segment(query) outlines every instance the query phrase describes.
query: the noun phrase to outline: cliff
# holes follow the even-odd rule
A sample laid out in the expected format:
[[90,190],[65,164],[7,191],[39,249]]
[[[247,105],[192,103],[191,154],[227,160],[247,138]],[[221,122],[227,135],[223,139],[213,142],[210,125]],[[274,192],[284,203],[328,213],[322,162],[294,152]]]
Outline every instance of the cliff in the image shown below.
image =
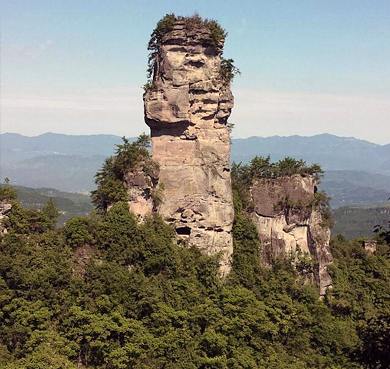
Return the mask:
[[253,183],[250,189],[250,195],[254,205],[254,209],[250,215],[257,227],[262,245],[261,258],[263,266],[269,266],[274,257],[291,257],[294,263],[305,261],[304,272],[313,277],[320,286],[320,295],[324,295],[326,290],[333,283],[326,267],[334,260],[329,248],[330,228],[325,224],[316,192],[316,179],[312,176],[302,177],[299,173],[291,176],[285,176],[273,179],[262,178]]
[[152,150],[152,159],[159,163],[159,182],[164,188],[162,201],[157,210],[175,229],[179,237],[200,248],[207,254],[222,253],[221,275],[226,275],[230,270],[233,248],[231,231],[234,217],[230,173],[230,141],[227,123],[233,104],[233,98],[230,88],[230,82],[222,72],[221,58],[225,34],[217,23],[210,21],[203,21],[200,17],[180,18],[173,16],[166,16],[158,25],[152,36],[150,43],[153,78],[145,87],[144,102],[145,123],[151,128]]

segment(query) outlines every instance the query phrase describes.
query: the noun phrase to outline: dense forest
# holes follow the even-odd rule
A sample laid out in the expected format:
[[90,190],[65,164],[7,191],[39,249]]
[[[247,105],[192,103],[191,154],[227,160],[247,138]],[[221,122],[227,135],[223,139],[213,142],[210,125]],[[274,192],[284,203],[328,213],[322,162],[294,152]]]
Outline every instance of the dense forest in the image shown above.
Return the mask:
[[[156,214],[140,225],[122,197],[115,199],[109,211],[102,211],[102,191],[94,193],[94,200],[99,209],[88,216],[71,218],[63,227],[55,227],[59,213],[51,199],[42,210],[25,209],[17,202],[16,193],[8,184],[0,188],[0,200],[12,200],[13,206],[5,225],[9,231],[0,238],[0,367],[8,369],[67,368],[271,368],[388,368],[390,360],[390,232],[385,228],[377,228],[377,251],[373,255],[364,250],[359,240],[348,241],[340,235],[333,239],[331,245],[334,261],[330,270],[334,286],[321,300],[317,286],[305,278],[307,259],[300,257],[294,268],[290,260],[274,259],[272,268],[260,268],[259,251],[261,247],[255,226],[244,214],[240,185],[235,187],[234,255],[232,271],[224,281],[220,279],[218,256],[210,257],[202,255],[199,250],[183,243],[177,244],[173,230]],[[108,160],[97,178],[106,190],[117,189],[120,185],[113,176],[129,149],[132,158],[148,156],[142,144],[125,142],[117,151],[118,156]]]

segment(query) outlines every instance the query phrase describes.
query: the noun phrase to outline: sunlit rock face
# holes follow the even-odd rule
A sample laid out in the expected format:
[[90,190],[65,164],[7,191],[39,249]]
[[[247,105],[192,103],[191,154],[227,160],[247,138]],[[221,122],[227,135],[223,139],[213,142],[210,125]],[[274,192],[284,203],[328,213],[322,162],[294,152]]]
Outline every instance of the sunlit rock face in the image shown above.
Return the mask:
[[145,172],[145,168],[148,163],[142,162],[134,170],[127,173],[124,177],[125,186],[127,190],[128,204],[130,211],[137,216],[139,221],[142,222],[154,212],[156,205],[152,195],[153,195],[153,191],[156,191],[159,177],[159,170],[157,167],[153,167],[149,164],[151,168],[149,171]]
[[7,229],[5,226],[4,221],[9,218],[8,217],[11,211],[12,207],[12,206],[11,202],[7,200],[2,200],[4,201],[0,201],[0,234],[5,234],[7,233]]
[[310,255],[314,269],[312,273],[320,288],[320,294],[324,295],[327,288],[333,284],[326,267],[332,262],[333,258],[329,248],[330,234],[330,228],[323,225],[322,216],[319,210],[312,205],[317,181],[311,176],[303,177],[299,174],[289,177],[282,177],[275,179],[260,179],[250,188],[252,200],[255,206],[254,210],[250,215],[257,227],[262,245],[261,258],[263,266],[269,266],[275,257],[291,258],[293,262],[299,262],[299,255]]
[[151,129],[153,159],[160,164],[159,182],[164,185],[164,199],[157,212],[174,226],[179,237],[200,248],[207,254],[222,253],[221,275],[226,275],[230,269],[233,249],[231,232],[234,215],[232,197],[230,171],[230,142],[227,121],[233,106],[233,97],[229,85],[223,82],[220,75],[221,57],[224,39],[213,45],[210,41],[210,32],[205,26],[188,29],[184,21],[176,21],[172,30],[163,36],[154,68],[153,87],[144,94],[144,108],[145,122]]

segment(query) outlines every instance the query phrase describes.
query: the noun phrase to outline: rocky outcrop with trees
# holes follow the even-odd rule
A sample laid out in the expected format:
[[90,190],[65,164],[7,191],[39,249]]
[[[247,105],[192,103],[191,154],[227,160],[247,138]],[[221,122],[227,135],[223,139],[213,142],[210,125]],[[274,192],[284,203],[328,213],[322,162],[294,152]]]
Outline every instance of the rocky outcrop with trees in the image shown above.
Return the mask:
[[326,289],[333,283],[327,268],[333,259],[329,248],[331,219],[327,196],[322,192],[317,192],[317,183],[322,171],[318,165],[306,166],[305,162],[289,158],[284,159],[276,163],[271,163],[269,158],[261,158],[257,157],[252,160],[250,165],[246,166],[235,165],[233,169],[235,187],[244,198],[245,210],[247,215],[256,225],[261,243],[260,258],[262,266],[266,267],[271,266],[274,260],[279,257],[291,260],[300,272],[318,283],[321,295],[325,295]]

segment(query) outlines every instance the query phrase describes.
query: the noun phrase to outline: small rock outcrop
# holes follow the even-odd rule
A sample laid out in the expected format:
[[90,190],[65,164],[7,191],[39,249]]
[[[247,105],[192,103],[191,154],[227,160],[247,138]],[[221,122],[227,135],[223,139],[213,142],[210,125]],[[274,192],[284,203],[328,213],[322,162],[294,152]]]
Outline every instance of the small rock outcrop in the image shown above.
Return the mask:
[[256,181],[250,188],[251,199],[254,204],[254,210],[250,215],[257,227],[262,245],[261,258],[263,266],[269,266],[274,257],[292,257],[292,259],[298,255],[310,255],[313,265],[314,278],[320,286],[320,294],[324,295],[327,288],[333,283],[326,267],[332,262],[333,258],[329,248],[330,230],[328,226],[324,225],[323,218],[320,211],[315,205],[316,179],[311,176],[303,177],[298,174],[291,176],[273,179],[263,178]]
[[5,200],[1,200],[0,203],[0,234],[4,234],[7,233],[7,229],[4,224],[4,222],[8,217],[9,213],[11,212],[12,206],[11,201]]
[[230,172],[230,140],[227,124],[233,105],[233,96],[230,89],[230,83],[221,74],[221,57],[225,34],[220,34],[222,29],[195,16],[191,18],[173,18],[168,26],[164,25],[164,32],[156,30],[154,34],[158,36],[155,47],[153,70],[153,80],[145,87],[144,102],[145,123],[151,128],[152,150],[152,158],[160,164],[159,182],[164,185],[163,202],[158,208],[158,213],[174,226],[179,237],[200,248],[209,255],[222,252],[221,274],[226,275],[230,269],[233,247],[231,231],[234,217]]
[[367,240],[363,241],[363,248],[370,254],[374,254],[377,248],[377,242],[372,240]]
[[150,169],[145,172],[145,164],[128,172],[123,177],[127,191],[129,208],[131,212],[139,216],[139,220],[143,221],[145,217],[153,213],[158,203],[158,192],[159,168],[156,166],[149,166]]

